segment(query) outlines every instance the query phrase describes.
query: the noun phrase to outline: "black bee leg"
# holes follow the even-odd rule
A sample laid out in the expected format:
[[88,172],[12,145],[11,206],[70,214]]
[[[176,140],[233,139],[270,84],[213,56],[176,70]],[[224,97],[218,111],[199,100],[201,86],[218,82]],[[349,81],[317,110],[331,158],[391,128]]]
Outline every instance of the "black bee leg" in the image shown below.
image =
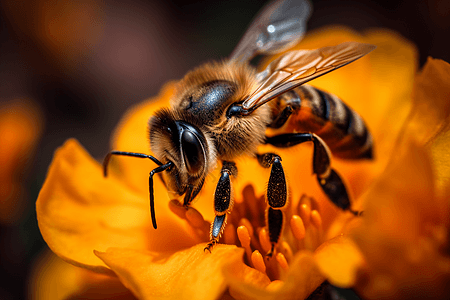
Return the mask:
[[278,114],[269,126],[269,127],[274,128],[281,128],[287,121],[294,111],[294,109],[290,106],[288,105]]
[[142,158],[149,158],[159,166],[152,170],[149,175],[149,187],[150,209],[152,222],[154,229],[157,229],[156,217],[154,203],[153,179],[154,174],[159,173],[168,169],[174,164],[171,162],[164,164],[152,156],[150,155],[139,153],[130,152],[116,151],[111,151],[105,156],[103,163],[103,169],[104,177],[108,176],[107,175],[107,167],[110,159],[112,155],[118,155],[135,157]]
[[271,250],[265,255],[268,257],[272,257],[275,246],[278,242],[282,231],[284,220],[283,212],[280,210],[287,204],[287,185],[283,168],[281,162],[281,157],[273,153],[265,153],[267,154],[257,155],[258,161],[260,165],[266,168],[272,167],[267,188],[267,199],[269,206],[267,210],[267,222],[269,237],[271,244]]
[[330,167],[330,152],[324,141],[316,135],[311,133],[295,133],[291,134],[284,134],[266,138],[266,143],[282,148],[294,146],[303,142],[312,141],[314,145],[313,164],[313,172],[316,174],[318,182],[322,189],[331,201],[337,206],[343,210],[349,211],[356,215],[360,215],[360,212],[351,210],[350,205],[351,205],[346,188],[342,180],[335,170]]
[[210,241],[207,245],[204,250],[210,251],[213,246],[218,243],[218,241],[224,230],[226,224],[227,218],[227,213],[230,213],[233,205],[233,190],[230,176],[237,176],[237,169],[235,163],[229,162],[224,161],[221,171],[221,175],[215,190],[214,196],[214,200],[215,218],[211,225],[210,236]]
[[153,178],[154,174],[159,173],[166,170],[170,168],[173,164],[174,163],[170,162],[166,164],[165,165],[159,166],[151,171],[149,174],[149,188],[150,208],[152,222],[154,229],[157,229],[156,217],[155,210],[154,199]]

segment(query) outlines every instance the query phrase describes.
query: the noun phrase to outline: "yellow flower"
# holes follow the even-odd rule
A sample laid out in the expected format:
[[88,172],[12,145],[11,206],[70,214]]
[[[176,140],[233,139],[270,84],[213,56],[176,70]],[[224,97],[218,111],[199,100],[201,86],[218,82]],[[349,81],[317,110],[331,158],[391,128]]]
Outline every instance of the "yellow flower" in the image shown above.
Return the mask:
[[[155,180],[156,209],[159,229],[154,230],[151,225],[148,200],[148,172],[155,166],[151,161],[118,157],[112,159],[108,178],[103,178],[101,166],[74,140],[70,140],[57,150],[36,205],[40,230],[50,249],[65,261],[94,272],[116,277],[137,297],[142,299],[175,298],[217,299],[225,293],[235,298],[260,299],[304,299],[326,279],[337,285],[349,287],[357,283],[364,295],[366,290],[357,274],[365,274],[365,279],[376,273],[370,263],[375,261],[366,251],[373,238],[360,234],[362,228],[371,228],[374,238],[384,244],[383,234],[376,231],[373,214],[384,207],[378,197],[384,197],[397,204],[396,186],[382,186],[383,182],[402,181],[405,174],[413,176],[415,153],[422,151],[423,143],[440,130],[440,121],[422,132],[420,144],[400,139],[415,126],[421,128],[429,124],[431,115],[422,116],[423,109],[410,115],[411,108],[421,108],[411,98],[416,67],[416,52],[411,44],[394,33],[381,30],[371,30],[361,36],[345,28],[329,28],[310,34],[297,48],[310,49],[352,40],[378,45],[377,49],[366,57],[343,68],[313,81],[313,85],[338,95],[349,105],[362,115],[373,135],[375,143],[375,161],[353,162],[335,159],[332,164],[346,180],[353,202],[353,209],[363,209],[368,216],[360,218],[339,210],[323,195],[312,174],[311,165],[312,152],[310,146],[303,145],[287,150],[279,151],[290,185],[290,204],[286,210],[287,222],[277,256],[266,262],[260,254],[267,251],[267,233],[264,228],[264,189],[268,176],[267,170],[262,170],[254,160],[244,159],[238,162],[239,177],[235,184],[236,201],[222,240],[225,244],[217,244],[210,254],[203,251],[209,236],[209,223],[214,216],[212,196],[217,179],[218,170],[212,173],[192,208],[185,209],[170,201],[162,182]],[[143,103],[128,112],[114,134],[112,148],[116,150],[149,153],[147,134],[147,119],[158,109],[167,105],[173,91],[173,82],[165,86],[158,97]],[[389,170],[401,163],[406,165],[398,174]],[[429,173],[424,173],[423,182],[433,184],[433,179]],[[401,187],[412,185],[421,189],[414,178]],[[432,99],[426,97],[420,103],[426,106]],[[445,138],[441,143],[441,150],[445,145]],[[346,234],[355,230],[354,236]]]

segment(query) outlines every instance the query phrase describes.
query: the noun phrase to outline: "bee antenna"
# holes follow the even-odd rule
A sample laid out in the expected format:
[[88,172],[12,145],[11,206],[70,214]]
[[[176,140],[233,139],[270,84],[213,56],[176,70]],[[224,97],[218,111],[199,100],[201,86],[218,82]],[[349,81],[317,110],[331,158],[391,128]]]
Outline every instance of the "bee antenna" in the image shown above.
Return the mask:
[[159,166],[162,166],[163,164],[153,156],[141,153],[128,152],[118,151],[112,151],[108,153],[104,159],[103,164],[103,169],[104,177],[107,177],[107,167],[109,162],[112,155],[118,155],[135,157],[142,158],[146,158],[150,159],[154,162]]
[[150,204],[150,210],[151,214],[152,222],[154,229],[157,229],[156,218],[154,200],[153,178],[153,174],[159,173],[166,170],[172,166],[174,164],[171,162],[168,163],[160,166],[152,170],[149,175],[149,184]]

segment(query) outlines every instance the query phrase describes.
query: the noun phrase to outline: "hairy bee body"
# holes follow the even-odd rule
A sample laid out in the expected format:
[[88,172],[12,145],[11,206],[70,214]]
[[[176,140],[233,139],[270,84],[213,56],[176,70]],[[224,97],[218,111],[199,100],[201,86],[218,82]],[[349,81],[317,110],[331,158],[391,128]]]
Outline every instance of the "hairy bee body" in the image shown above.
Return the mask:
[[[310,132],[315,134],[322,138],[330,149],[334,156],[341,158],[348,159],[372,158],[373,143],[371,135],[360,115],[353,110],[338,97],[309,85],[303,85],[283,94],[276,99],[270,102],[273,119],[270,127],[279,128],[276,133],[285,132]],[[279,117],[288,106],[292,109],[292,113],[287,119],[281,120]]]
[[[186,74],[184,78],[178,83],[171,104],[171,111],[179,118],[194,122],[202,131],[206,132],[216,151],[216,157],[221,160],[232,160],[245,154],[252,154],[256,152],[258,146],[264,142],[266,126],[271,122],[271,113],[268,105],[263,106],[250,115],[227,117],[227,110],[232,104],[241,102],[248,96],[255,84],[255,77],[256,71],[250,65],[231,61],[207,63]],[[160,142],[156,141],[151,144],[152,149],[157,149]]]
[[[264,70],[258,72],[248,63],[257,55],[279,53],[289,49],[303,37],[307,20],[311,12],[311,4],[306,0],[275,0],[268,5],[253,22],[228,59],[221,62],[207,63],[189,72],[179,82],[172,97],[170,106],[157,111],[149,120],[149,135],[151,149],[154,155],[120,151],[111,151],[104,159],[104,175],[107,176],[107,165],[112,155],[120,155],[151,159],[158,166],[149,173],[149,187],[150,209],[153,227],[157,229],[153,188],[153,178],[156,173],[161,175],[169,193],[176,196],[184,196],[183,205],[188,207],[202,189],[206,176],[212,172],[218,163],[223,164],[213,197],[215,217],[211,224],[210,241],[205,249],[210,250],[218,241],[223,232],[234,201],[232,179],[238,174],[235,160],[244,155],[253,156],[263,168],[270,168],[266,197],[268,207],[266,221],[272,249],[265,255],[272,256],[281,234],[285,220],[283,209],[287,203],[287,185],[281,158],[277,153],[258,153],[258,146],[265,143],[279,148],[290,147],[306,142],[313,143],[313,171],[322,190],[335,205],[343,210],[358,215],[357,211],[352,210],[346,187],[340,176],[331,166],[330,151],[339,157],[349,159],[372,158],[372,138],[360,116],[335,96],[304,84],[359,59],[374,49],[374,45],[352,42],[310,50],[296,50],[285,53],[272,61]],[[268,128],[274,129],[275,135],[268,136]]]

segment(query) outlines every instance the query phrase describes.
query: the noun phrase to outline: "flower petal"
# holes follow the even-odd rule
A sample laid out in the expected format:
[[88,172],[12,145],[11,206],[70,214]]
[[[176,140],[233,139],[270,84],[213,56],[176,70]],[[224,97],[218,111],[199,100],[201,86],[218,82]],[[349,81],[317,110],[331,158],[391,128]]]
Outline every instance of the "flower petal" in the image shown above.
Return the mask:
[[413,137],[409,137],[398,148],[398,159],[393,161],[387,170],[366,195],[363,221],[362,226],[355,230],[354,237],[366,260],[366,265],[361,271],[361,279],[357,283],[357,288],[365,297],[377,299],[385,297],[407,299],[414,297],[420,298],[442,296],[450,277],[450,259],[442,253],[441,240],[435,238],[434,233],[436,229],[442,229],[444,239],[448,232],[441,224],[448,224],[441,215],[449,212],[448,198],[445,206],[436,205],[434,192],[432,167],[429,155],[425,148],[417,145]]
[[[183,222],[170,213],[167,204],[163,201],[156,205],[156,210],[163,212],[158,218],[161,229],[155,230],[151,227],[147,195],[143,195],[131,190],[118,178],[111,176],[104,179],[101,166],[74,140],[68,140],[61,148],[57,150],[46,179],[38,198],[36,205],[39,228],[46,242],[55,253],[65,260],[75,265],[84,267],[99,272],[112,272],[91,252],[95,249],[103,251],[112,246],[121,247],[131,247],[135,249],[146,249],[158,251],[172,251],[189,247],[197,242],[195,236]],[[155,183],[155,190],[159,195],[164,188],[161,183]]]
[[254,274],[248,276],[248,278],[240,275],[235,275],[230,268],[225,270],[230,286],[230,294],[237,299],[263,299],[267,300],[286,299],[306,299],[325,279],[318,269],[312,253],[305,251],[297,254],[291,263],[288,271],[284,279],[275,286],[268,289],[267,284],[263,277],[258,277]]
[[344,288],[349,288],[355,283],[356,279],[357,270],[364,262],[363,256],[352,240],[350,238],[343,236],[339,236],[327,241],[315,250],[314,256],[321,271],[331,284]]
[[39,256],[31,271],[29,291],[29,299],[34,300],[44,300],[51,299],[55,300],[62,299],[112,299],[123,300],[127,299],[131,300],[135,298],[129,290],[125,288],[117,278],[99,274],[80,268],[74,266],[64,261],[49,251],[47,251]]
[[450,64],[441,60],[429,58],[422,71],[416,78],[414,90],[414,108],[412,112],[410,121],[406,130],[412,132],[419,142],[423,144],[428,143],[431,150],[435,172],[437,178],[438,190],[442,193],[445,188],[450,185],[450,154],[448,150],[450,145]]
[[235,246],[223,245],[217,245],[210,253],[204,251],[205,244],[199,244],[191,248],[171,254],[161,254],[121,248],[110,248],[105,252],[95,252],[119,277],[122,282],[140,299],[216,299],[225,291],[226,285],[222,270],[226,264],[236,265],[243,264],[242,259],[244,250]]
[[436,135],[443,130],[445,126],[449,124],[450,108],[450,65],[442,60],[428,58],[428,59],[420,74],[416,76],[413,93],[413,107],[407,129],[414,133],[414,135],[419,143],[423,144],[427,143],[431,139],[436,138]]

